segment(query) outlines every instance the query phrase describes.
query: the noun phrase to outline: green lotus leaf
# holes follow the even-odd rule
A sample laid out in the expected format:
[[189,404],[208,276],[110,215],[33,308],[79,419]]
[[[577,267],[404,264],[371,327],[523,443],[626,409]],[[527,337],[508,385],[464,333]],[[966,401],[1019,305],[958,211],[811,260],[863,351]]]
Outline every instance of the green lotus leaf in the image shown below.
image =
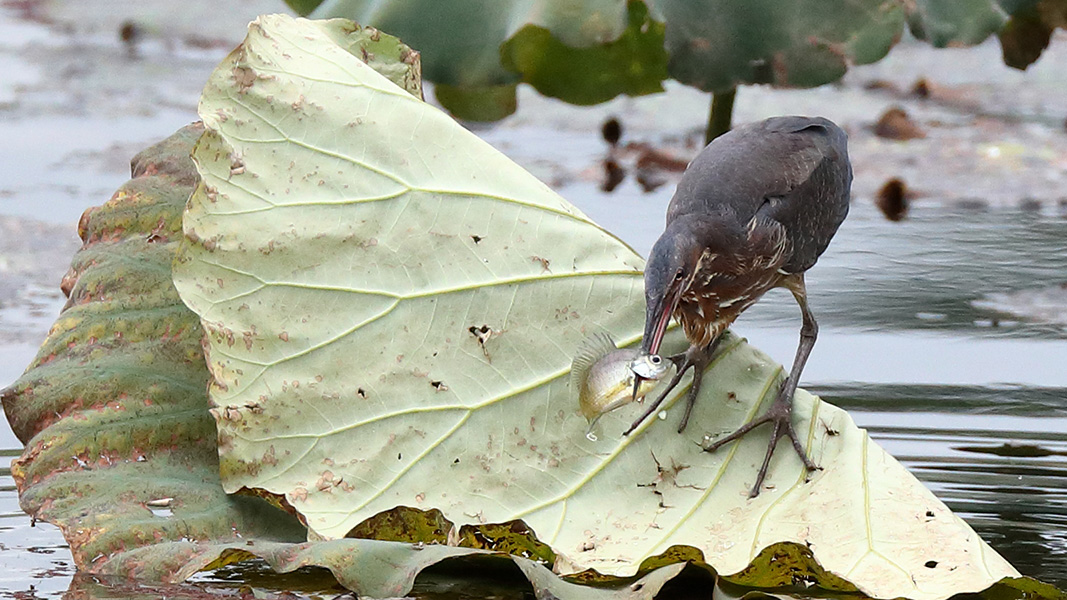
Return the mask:
[[[388,31],[421,52],[425,77],[436,84],[447,86],[446,93],[437,95],[438,101],[462,118],[476,120],[496,120],[511,114],[515,108],[514,87],[521,79],[520,75],[506,68],[501,62],[501,45],[525,26],[535,26],[550,31],[554,40],[574,48],[586,48],[619,39],[628,28],[627,0],[586,0],[562,2],[551,0],[455,0],[447,2],[436,0],[325,0],[311,14],[317,18],[344,17]],[[492,101],[478,102],[477,95],[487,91],[492,94]]]
[[1011,18],[999,32],[998,36],[1002,49],[1003,60],[1006,65],[1022,70],[1027,68],[1038,59],[1050,42],[1054,30],[1058,27],[1067,28],[1067,2],[1060,0],[1041,0],[1030,6],[1025,6],[1013,12]]
[[1036,0],[917,0],[909,5],[908,21],[910,29],[915,36],[939,48],[951,46],[968,46],[980,43],[1003,27],[1012,13],[1035,3]]
[[530,84],[542,94],[580,105],[590,105],[607,101],[621,94],[636,96],[664,91],[662,83],[667,77],[667,55],[664,45],[664,25],[650,19],[646,3],[632,0],[628,6],[629,24],[625,32],[616,40],[584,48],[576,48],[558,41],[548,28],[532,25],[525,26],[500,47],[501,60],[505,67],[522,75],[523,81]]
[[722,0],[649,0],[654,16],[666,23],[666,48],[670,56],[669,67],[671,76],[684,83],[706,91],[723,92],[742,84],[767,83],[785,87],[813,87],[839,79],[851,64],[866,64],[881,59],[899,39],[905,19],[903,3],[896,0],[827,1],[823,0],[760,0],[741,2]]
[[[842,412],[805,392],[797,393],[795,417],[808,451],[824,469],[808,477],[794,453],[776,453],[766,487],[757,499],[746,498],[767,443],[755,434],[716,454],[701,452],[700,442],[750,420],[772,398],[784,375],[781,367],[737,337],[728,337],[713,361],[688,431],[676,433],[678,390],[665,404],[665,418],[648,420],[629,438],[620,434],[642,409],[633,404],[605,416],[597,441],[589,439],[568,377],[572,352],[587,334],[605,330],[626,345],[637,342],[643,323],[642,260],[634,251],[451,118],[397,87],[307,22],[274,16],[261,18],[239,51],[230,55],[210,78],[199,107],[207,129],[193,153],[203,182],[190,200],[183,223],[186,239],[174,268],[175,285],[205,326],[212,412],[217,420],[222,484],[230,492],[251,488],[277,497],[303,517],[313,539],[340,539],[368,519],[401,506],[437,512],[457,527],[522,522],[554,553],[556,573],[630,576],[680,557],[705,563],[735,581],[779,585],[799,581],[881,597],[938,598],[984,589],[1018,573]],[[235,92],[233,73],[241,71],[254,83]],[[679,349],[685,342],[674,332],[667,346]]]

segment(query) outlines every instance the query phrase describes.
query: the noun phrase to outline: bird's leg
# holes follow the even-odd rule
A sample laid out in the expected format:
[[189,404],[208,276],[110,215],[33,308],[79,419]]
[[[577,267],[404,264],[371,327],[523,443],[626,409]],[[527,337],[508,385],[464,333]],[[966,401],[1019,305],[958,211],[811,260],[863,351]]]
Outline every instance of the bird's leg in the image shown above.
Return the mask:
[[692,347],[686,352],[686,356],[690,363],[695,368],[694,375],[687,397],[686,407],[678,428],[678,433],[682,433],[686,428],[700,390],[703,374],[713,355],[721,338],[720,334],[714,338],[712,342],[702,349]]
[[789,276],[784,285],[792,292],[802,311],[803,322],[800,334],[800,343],[788,378],[783,382],[772,405],[764,414],[741,427],[731,434],[704,447],[705,451],[712,452],[731,442],[740,438],[755,428],[766,423],[772,424],[772,434],[765,457],[749,497],[754,498],[759,494],[778,440],[783,436],[789,437],[795,450],[809,471],[819,469],[808,457],[791,422],[793,398],[804,366],[817,337],[818,326],[807,304],[803,273]]
[[658,409],[667,396],[678,384],[688,369],[695,368],[694,377],[687,398],[687,405],[679,430],[680,434],[685,428],[698,393],[703,373],[713,354],[720,338],[718,337],[707,346],[703,348],[692,346],[683,353],[666,358],[673,362],[676,368],[676,372],[665,388],[649,406],[643,414],[625,431],[623,435],[629,435],[643,422]]

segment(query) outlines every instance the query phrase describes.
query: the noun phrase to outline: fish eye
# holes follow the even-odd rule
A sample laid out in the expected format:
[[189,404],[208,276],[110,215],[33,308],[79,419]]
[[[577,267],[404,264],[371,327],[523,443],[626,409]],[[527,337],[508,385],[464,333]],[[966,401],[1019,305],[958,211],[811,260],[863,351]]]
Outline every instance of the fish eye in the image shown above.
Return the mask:
[[656,355],[652,355],[649,360],[654,365],[658,365],[662,362],[662,358],[660,356]]

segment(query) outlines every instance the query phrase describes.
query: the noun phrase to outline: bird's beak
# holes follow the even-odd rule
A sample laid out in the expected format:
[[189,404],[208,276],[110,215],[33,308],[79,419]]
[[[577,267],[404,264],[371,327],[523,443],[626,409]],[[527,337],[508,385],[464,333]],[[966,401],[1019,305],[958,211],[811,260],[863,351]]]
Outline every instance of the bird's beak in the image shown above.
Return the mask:
[[647,308],[645,330],[643,336],[642,350],[646,354],[657,354],[661,344],[672,315],[680,302],[683,287],[679,281],[673,281],[667,291],[656,304]]
[[[647,308],[646,317],[646,325],[642,343],[642,353],[648,355],[658,353],[664,335],[671,317],[680,301],[682,293],[682,285],[677,281],[673,281],[668,289],[666,294],[660,298],[659,302]],[[640,385],[644,378],[635,373],[632,395],[632,400],[636,401]]]

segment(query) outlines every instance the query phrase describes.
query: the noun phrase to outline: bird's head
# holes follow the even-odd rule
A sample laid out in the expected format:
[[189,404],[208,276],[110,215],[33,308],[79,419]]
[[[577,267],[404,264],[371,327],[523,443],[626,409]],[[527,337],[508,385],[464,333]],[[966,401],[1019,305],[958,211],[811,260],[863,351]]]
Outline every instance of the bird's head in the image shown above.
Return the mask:
[[671,317],[678,305],[684,292],[692,284],[704,246],[696,233],[681,220],[676,220],[665,231],[653,247],[646,265],[644,276],[646,303],[646,320],[641,350],[645,354],[657,354]]

